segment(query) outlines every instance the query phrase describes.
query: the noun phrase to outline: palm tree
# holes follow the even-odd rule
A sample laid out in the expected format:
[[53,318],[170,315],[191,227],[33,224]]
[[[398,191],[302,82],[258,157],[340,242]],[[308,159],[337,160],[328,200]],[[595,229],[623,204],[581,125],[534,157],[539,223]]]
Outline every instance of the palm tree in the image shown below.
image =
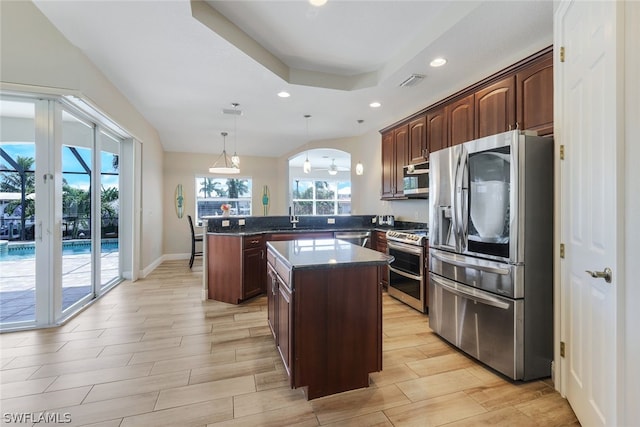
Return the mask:
[[68,184],[67,180],[63,178],[62,201],[63,216],[67,218],[73,224],[72,227],[71,237],[75,239],[78,235],[81,226],[87,229],[90,228],[91,201],[90,192],[77,187],[73,187]]
[[249,191],[248,184],[246,179],[228,179],[227,182],[229,198],[233,199],[237,199],[241,195],[247,194]]
[[212,178],[204,178],[202,187],[200,188],[199,192],[204,194],[205,198],[212,198],[212,193],[216,193],[217,197],[220,197],[224,196],[225,192],[221,187],[221,183]]
[[18,212],[20,216],[21,232],[20,240],[25,240],[25,224],[26,218],[35,216],[35,205],[34,200],[26,198],[26,196],[35,192],[35,178],[33,168],[35,162],[35,158],[29,157],[17,156],[16,159],[9,159],[11,164],[8,166],[4,164],[0,165],[0,170],[2,170],[2,180],[0,183],[0,191],[7,192],[21,193],[21,199],[9,203],[6,210],[15,213],[20,205]]

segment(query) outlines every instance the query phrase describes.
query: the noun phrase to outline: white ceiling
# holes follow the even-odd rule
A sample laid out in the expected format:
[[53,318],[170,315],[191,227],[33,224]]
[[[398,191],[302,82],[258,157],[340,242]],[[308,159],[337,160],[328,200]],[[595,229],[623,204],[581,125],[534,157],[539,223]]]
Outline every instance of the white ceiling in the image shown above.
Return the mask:
[[[33,2],[68,39],[89,57],[159,132],[164,150],[216,154],[222,150],[221,131],[228,131],[227,146],[241,155],[280,156],[316,140],[348,137],[383,128],[470,84],[551,44],[553,1],[416,1],[329,0],[325,6],[316,9],[305,0],[285,1],[206,1],[192,5],[188,0],[164,1],[75,1],[37,0]],[[397,86],[413,72],[427,77],[415,88]],[[427,66],[436,55],[448,58],[448,64],[438,69]],[[239,102],[242,116],[223,115],[221,110]],[[292,94],[284,100],[275,95],[283,89]],[[368,106],[373,100],[383,103],[377,110]],[[303,115],[312,115],[307,123]]]

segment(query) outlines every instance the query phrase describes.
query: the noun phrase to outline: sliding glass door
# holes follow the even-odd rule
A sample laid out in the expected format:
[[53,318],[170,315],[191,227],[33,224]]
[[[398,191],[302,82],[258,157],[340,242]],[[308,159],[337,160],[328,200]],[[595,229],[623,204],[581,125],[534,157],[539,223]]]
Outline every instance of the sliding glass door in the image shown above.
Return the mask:
[[101,237],[99,267],[99,281],[100,287],[99,292],[103,291],[121,279],[120,269],[120,235],[119,231],[120,211],[119,179],[120,157],[119,149],[122,143],[117,137],[105,131],[99,133],[101,146],[100,155],[100,219]]
[[62,141],[61,152],[62,178],[58,192],[62,195],[61,214],[63,225],[62,238],[59,243],[62,255],[62,309],[63,313],[76,304],[81,304],[94,297],[93,278],[94,267],[92,241],[96,237],[92,227],[92,217],[93,213],[91,193],[97,189],[92,184],[93,159],[95,134],[95,126],[66,111],[62,111]]
[[59,100],[44,100],[2,96],[0,100],[0,307],[0,329],[7,330],[23,327],[52,325],[61,322],[122,279],[120,249],[119,166],[121,139],[78,109]]
[[[9,98],[0,100],[0,323],[34,323],[36,318],[36,248],[34,242],[35,226],[40,217],[36,211],[36,187],[35,182],[36,160],[36,102],[29,100]],[[39,150],[47,150],[40,142]]]

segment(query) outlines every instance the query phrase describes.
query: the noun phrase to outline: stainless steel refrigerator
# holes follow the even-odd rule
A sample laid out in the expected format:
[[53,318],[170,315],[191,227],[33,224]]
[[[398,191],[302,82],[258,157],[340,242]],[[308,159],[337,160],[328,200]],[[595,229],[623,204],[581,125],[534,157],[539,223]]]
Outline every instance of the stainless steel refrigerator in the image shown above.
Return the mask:
[[510,131],[447,148],[430,154],[429,266],[430,273],[429,298],[429,325],[436,333],[473,357],[514,380],[527,380],[550,376],[553,348],[553,140],[521,131]]

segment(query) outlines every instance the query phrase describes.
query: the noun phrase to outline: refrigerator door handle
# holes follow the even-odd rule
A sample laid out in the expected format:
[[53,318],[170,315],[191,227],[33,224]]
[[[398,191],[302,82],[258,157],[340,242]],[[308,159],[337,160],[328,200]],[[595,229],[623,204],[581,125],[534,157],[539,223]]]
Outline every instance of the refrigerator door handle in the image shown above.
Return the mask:
[[486,265],[465,262],[457,259],[453,256],[440,253],[431,252],[430,255],[431,257],[447,263],[453,265],[464,268],[470,268],[496,274],[505,275],[511,274],[509,269],[508,269]]
[[453,174],[452,193],[452,204],[453,212],[452,214],[453,230],[457,252],[462,252],[461,244],[460,225],[460,213],[459,196],[461,189],[459,186],[459,175],[461,155],[463,153],[460,153],[455,160],[455,169]]
[[462,165],[460,169],[460,177],[459,179],[461,191],[460,212],[461,222],[460,226],[461,234],[462,250],[466,251],[468,244],[468,236],[469,208],[468,204],[469,190],[469,186],[468,182],[465,182],[465,176],[468,176],[468,154],[464,148],[461,151],[461,161]]
[[509,304],[498,299],[490,296],[484,292],[476,290],[468,291],[450,285],[448,280],[438,277],[432,274],[430,279],[432,280],[449,292],[458,296],[469,299],[475,302],[506,310],[510,308]]

